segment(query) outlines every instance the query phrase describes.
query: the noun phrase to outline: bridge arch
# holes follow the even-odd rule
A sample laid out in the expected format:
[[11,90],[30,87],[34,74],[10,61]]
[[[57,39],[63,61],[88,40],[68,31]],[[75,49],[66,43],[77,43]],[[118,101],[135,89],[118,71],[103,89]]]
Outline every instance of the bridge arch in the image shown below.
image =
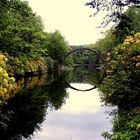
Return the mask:
[[[70,86],[70,82],[69,84],[66,80],[64,80],[66,85],[68,85],[66,86],[74,90],[86,92],[84,91],[90,91],[98,87],[96,86],[101,83],[103,79],[105,74],[105,70],[104,66],[101,66],[99,69],[102,73],[101,77],[97,83],[92,87],[89,89],[79,89],[75,87],[74,88],[71,84]],[[95,50],[91,48],[78,48],[76,49],[75,49],[71,51],[64,55],[63,62],[64,62],[67,57],[73,53],[75,53],[77,51],[88,51],[93,53],[100,59],[102,64],[104,63],[104,60],[102,56]]]

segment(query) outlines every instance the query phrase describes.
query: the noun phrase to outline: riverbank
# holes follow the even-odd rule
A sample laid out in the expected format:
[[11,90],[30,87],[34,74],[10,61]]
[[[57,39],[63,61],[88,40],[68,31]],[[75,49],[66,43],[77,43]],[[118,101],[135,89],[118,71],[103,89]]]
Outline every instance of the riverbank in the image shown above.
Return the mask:
[[28,58],[24,56],[15,57],[11,56],[7,53],[0,53],[0,101],[2,102],[7,100],[15,94],[15,92],[11,93],[14,89],[16,89],[17,84],[16,82],[16,78],[23,77],[27,77],[43,75],[45,73],[47,73],[49,66],[47,59],[48,58],[43,57],[37,58]]

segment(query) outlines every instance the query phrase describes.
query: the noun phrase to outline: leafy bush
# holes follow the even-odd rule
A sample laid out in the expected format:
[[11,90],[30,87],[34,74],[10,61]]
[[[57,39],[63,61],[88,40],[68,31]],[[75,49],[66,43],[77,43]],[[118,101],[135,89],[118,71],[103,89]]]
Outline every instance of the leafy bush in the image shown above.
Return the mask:
[[0,100],[1,102],[6,100],[10,98],[11,95],[8,94],[9,91],[13,88],[15,83],[15,79],[13,77],[9,77],[9,76],[5,68],[6,68],[6,63],[7,59],[1,52],[0,55]]
[[100,88],[103,92],[101,95],[102,100],[107,104],[117,105],[118,109],[117,114],[116,112],[113,121],[113,127],[112,134],[106,132],[103,134],[104,138],[111,140],[139,140],[140,134],[140,115],[139,117],[140,111],[140,97],[139,93],[140,89],[140,40],[140,34],[139,32],[132,36],[128,36],[124,41],[123,44],[119,45],[112,53],[108,53],[108,56],[106,60],[106,76],[100,86]]
[[10,73],[12,75],[17,74],[21,75],[25,75],[27,73],[33,72],[32,73],[38,72],[42,73],[40,72],[46,72],[47,70],[47,62],[46,58],[42,57],[36,58],[31,58],[24,56],[14,57],[16,58],[8,56],[9,60],[8,61],[7,69],[8,73]]
[[115,50],[111,53],[108,53],[108,56],[106,60],[106,76],[103,81],[100,88],[102,89],[105,94],[103,94],[102,99],[103,100],[107,102],[110,102],[110,100],[114,99],[113,102],[114,104],[118,104],[122,101],[120,98],[120,97],[125,96],[129,94],[131,95],[139,93],[140,87],[140,66],[139,68],[140,60],[140,33],[138,33],[133,36],[130,36],[125,39],[123,44],[114,49]]

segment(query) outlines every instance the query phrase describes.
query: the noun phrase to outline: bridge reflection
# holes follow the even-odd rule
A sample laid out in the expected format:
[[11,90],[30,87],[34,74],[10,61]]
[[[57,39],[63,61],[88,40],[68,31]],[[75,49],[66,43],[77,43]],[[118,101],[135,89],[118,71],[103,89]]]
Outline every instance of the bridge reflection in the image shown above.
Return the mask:
[[[65,86],[66,88],[70,88],[77,91],[84,91],[82,92],[90,91],[96,88],[98,88],[99,85],[102,81],[104,77],[105,73],[104,69],[102,70],[93,68],[92,70],[90,69],[86,66],[81,65],[79,66],[74,67],[72,71],[70,72],[71,74],[70,79],[65,78],[67,79],[64,78],[66,77],[63,77],[64,83],[65,81]],[[75,84],[73,83],[86,84],[93,85],[87,89],[83,89],[85,88],[81,86],[82,87],[78,86],[80,87],[74,87]]]

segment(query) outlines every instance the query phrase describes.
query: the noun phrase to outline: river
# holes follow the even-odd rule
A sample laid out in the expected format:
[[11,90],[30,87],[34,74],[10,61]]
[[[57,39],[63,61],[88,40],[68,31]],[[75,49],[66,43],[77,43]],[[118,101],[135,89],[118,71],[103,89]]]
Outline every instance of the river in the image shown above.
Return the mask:
[[[98,72],[94,73],[84,69],[82,71],[77,68],[77,69],[59,76],[54,74],[47,77],[37,77],[22,79],[19,80],[18,85],[16,89],[17,91],[16,95],[5,104],[1,106],[1,126],[0,140],[20,140],[24,139],[39,140],[103,140],[103,137],[100,135],[105,131],[110,131],[112,127],[111,121],[112,117],[108,114],[116,107],[109,106],[105,106],[103,102],[101,102],[100,96],[101,92],[97,87],[92,90],[87,91],[81,91],[83,90],[92,89],[95,85],[97,81],[102,77]],[[68,86],[67,82],[73,89]],[[74,89],[79,89],[80,91]],[[93,77],[95,78],[93,81]]]

